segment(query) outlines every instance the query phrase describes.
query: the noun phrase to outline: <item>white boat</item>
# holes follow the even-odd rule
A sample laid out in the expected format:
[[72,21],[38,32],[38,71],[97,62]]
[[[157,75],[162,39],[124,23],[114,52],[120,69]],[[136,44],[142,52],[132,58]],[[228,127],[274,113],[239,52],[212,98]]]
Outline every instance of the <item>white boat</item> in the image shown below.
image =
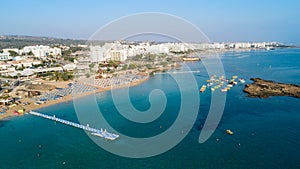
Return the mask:
[[206,85],[202,85],[201,90],[200,88],[200,92],[203,92],[201,93],[205,92],[206,88]]
[[227,132],[226,133],[230,135],[231,135],[235,134],[230,130],[229,129],[225,131]]
[[241,83],[245,83],[245,80],[241,78],[242,79],[239,79],[240,84]]
[[267,47],[266,50],[275,50],[275,48],[273,47]]
[[227,92],[227,88],[223,88],[222,90],[221,88],[221,92]]
[[233,85],[232,84],[228,84],[227,87],[233,87]]

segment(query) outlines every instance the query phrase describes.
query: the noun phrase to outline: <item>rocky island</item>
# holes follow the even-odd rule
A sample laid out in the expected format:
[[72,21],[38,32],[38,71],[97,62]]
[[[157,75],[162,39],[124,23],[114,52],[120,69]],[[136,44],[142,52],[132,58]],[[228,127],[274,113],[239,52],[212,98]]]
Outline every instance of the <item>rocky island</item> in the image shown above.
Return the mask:
[[280,83],[268,80],[264,80],[259,78],[251,78],[250,80],[254,81],[254,83],[245,85],[244,92],[248,93],[249,98],[250,97],[267,98],[271,96],[289,96],[293,97],[300,98],[300,86],[293,84],[288,84]]

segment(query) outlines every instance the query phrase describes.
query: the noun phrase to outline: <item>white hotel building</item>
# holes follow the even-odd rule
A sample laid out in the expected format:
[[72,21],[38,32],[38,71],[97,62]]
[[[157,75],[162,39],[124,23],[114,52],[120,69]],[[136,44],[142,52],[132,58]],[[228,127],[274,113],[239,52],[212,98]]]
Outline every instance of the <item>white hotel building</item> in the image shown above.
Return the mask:
[[46,57],[50,55],[55,56],[60,56],[61,54],[61,49],[56,47],[52,48],[48,47],[50,46],[37,45],[35,46],[26,46],[23,48],[23,52],[25,53],[29,53],[31,51],[34,55],[36,57]]
[[106,43],[102,46],[92,46],[90,47],[91,53],[91,62],[102,62],[110,60],[122,61],[122,62],[126,60],[128,56],[128,48],[118,43]]
[[245,49],[258,48],[263,49],[269,46],[275,46],[279,44],[275,42],[262,42],[256,43],[242,42],[210,43],[171,43],[151,44],[147,42],[146,43],[130,44],[121,44],[119,41],[114,43],[106,43],[102,46],[90,46],[91,52],[91,62],[101,62],[110,60],[125,61],[129,57],[141,54],[151,53],[154,54],[166,53],[167,54],[171,52],[183,52],[189,49],[195,50],[200,49],[200,50],[213,49],[211,50],[220,49],[220,50],[227,49]]
[[[114,60],[123,62],[124,61],[129,57],[134,56],[140,54],[152,53],[154,54],[165,53],[169,53],[170,48],[168,45],[164,44],[159,44],[151,45],[148,43],[139,43],[138,45],[126,44],[122,44],[118,42],[114,42],[116,43],[106,43],[102,46],[92,46],[90,47],[91,53],[91,62],[101,62],[110,60]],[[174,50],[178,51],[182,49],[182,45],[174,45],[168,44],[171,45]]]
[[10,56],[10,53],[9,53],[3,52],[5,53],[0,53],[0,61],[6,61],[12,59]]

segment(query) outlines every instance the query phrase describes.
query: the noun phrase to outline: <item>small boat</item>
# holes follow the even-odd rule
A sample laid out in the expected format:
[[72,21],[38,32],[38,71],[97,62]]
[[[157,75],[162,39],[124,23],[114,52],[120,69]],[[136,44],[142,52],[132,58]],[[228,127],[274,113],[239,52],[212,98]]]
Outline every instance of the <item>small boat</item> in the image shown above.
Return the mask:
[[202,85],[202,88],[201,86],[200,92],[204,93],[206,89],[206,85]]
[[222,90],[221,88],[221,92],[227,92],[227,88],[223,88]]
[[266,50],[275,50],[275,48],[273,47],[267,47]]
[[15,110],[14,110],[14,114],[17,116],[21,114],[17,111]]
[[230,135],[231,135],[235,134],[230,130],[229,129],[225,131],[227,132],[226,133]]
[[245,80],[242,78],[240,78],[239,81],[241,83],[245,83]]
[[233,87],[233,85],[232,84],[228,84],[227,87]]
[[16,104],[13,104],[8,106],[9,108],[16,107]]

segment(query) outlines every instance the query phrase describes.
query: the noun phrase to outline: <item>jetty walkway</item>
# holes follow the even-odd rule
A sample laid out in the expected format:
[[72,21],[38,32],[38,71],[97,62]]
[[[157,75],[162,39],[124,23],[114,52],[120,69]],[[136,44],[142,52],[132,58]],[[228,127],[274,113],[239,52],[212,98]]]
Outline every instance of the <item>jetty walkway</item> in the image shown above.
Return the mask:
[[32,111],[30,111],[29,114],[41,117],[47,119],[59,122],[67,125],[72,126],[76,128],[79,128],[88,131],[93,132],[90,134],[97,136],[110,140],[112,140],[112,141],[118,138],[120,136],[117,134],[115,134],[107,132],[105,128],[103,131],[102,127],[100,130],[98,129],[93,128],[88,125],[85,126],[85,125],[80,124],[69,121],[55,117],[55,115],[52,116],[36,112]]
[[181,71],[167,72],[155,72],[152,74],[158,74],[156,75],[161,74],[180,74],[193,73],[198,73],[201,71],[196,70],[198,71]]

